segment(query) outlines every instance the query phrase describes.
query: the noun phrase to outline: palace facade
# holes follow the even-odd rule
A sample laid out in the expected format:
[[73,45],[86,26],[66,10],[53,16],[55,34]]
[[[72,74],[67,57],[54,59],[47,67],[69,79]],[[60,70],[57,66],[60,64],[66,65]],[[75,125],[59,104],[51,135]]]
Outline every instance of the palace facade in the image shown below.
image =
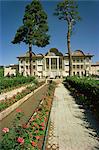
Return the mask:
[[99,62],[97,62],[93,64],[92,62],[91,69],[91,74],[94,75],[99,76]]
[[[67,53],[64,55],[55,48],[51,48],[45,55],[40,54],[36,54],[32,52],[32,75],[35,76],[42,78],[44,77],[49,78],[61,78],[69,75],[69,66],[68,53]],[[72,53],[72,75],[80,75],[78,76],[89,75],[91,72],[91,59],[93,56],[94,55],[86,54],[81,50],[77,50],[73,52]],[[18,59],[19,69],[19,73],[25,76],[26,76],[30,75],[30,71],[29,56],[29,51],[27,51],[25,55],[17,57]]]

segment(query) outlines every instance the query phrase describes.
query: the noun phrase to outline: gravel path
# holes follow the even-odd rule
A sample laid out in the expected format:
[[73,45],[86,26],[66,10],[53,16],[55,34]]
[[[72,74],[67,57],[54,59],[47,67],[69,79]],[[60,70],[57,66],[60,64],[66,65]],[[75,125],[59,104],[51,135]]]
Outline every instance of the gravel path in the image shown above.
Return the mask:
[[23,90],[25,90],[27,86],[32,85],[30,84],[26,85],[25,85],[15,89],[2,94],[0,94],[0,101],[3,100],[5,100],[5,98],[10,98],[17,94],[19,91],[19,93]]
[[[84,109],[79,108],[79,107],[75,102],[69,91],[61,84],[59,84],[55,91],[55,95],[52,107],[50,119],[50,124],[47,142],[46,146],[46,150],[56,150],[54,149],[61,150],[99,150],[99,139],[96,135],[96,131],[92,127],[92,125],[90,121],[90,127],[89,124],[90,118],[93,119],[92,116],[88,118],[87,114],[85,113]],[[95,124],[94,120],[92,120],[93,123],[94,121],[94,127],[96,127],[98,133],[97,134],[99,133],[99,124]]]

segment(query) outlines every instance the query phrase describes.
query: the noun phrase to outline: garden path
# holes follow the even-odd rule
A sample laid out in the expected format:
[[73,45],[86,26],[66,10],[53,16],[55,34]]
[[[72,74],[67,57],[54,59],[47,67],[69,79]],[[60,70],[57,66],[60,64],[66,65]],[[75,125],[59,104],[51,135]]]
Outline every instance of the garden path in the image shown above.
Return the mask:
[[[79,107],[79,105],[77,105],[73,97],[71,96],[69,91],[60,83],[56,89],[55,92],[52,108],[50,118],[50,122],[47,140],[46,149],[47,150],[56,150],[54,149],[61,150],[99,150],[99,139],[96,135],[97,133],[92,126],[89,126],[89,122],[86,115],[85,110]],[[99,128],[99,124],[95,124],[95,122],[94,121],[94,126],[97,126],[98,130]]]

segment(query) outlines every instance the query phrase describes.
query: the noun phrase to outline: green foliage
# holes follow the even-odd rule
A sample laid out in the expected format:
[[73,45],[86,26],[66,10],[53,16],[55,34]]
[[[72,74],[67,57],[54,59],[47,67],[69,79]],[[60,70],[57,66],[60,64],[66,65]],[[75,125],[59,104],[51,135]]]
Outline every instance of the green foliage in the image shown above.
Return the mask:
[[74,87],[74,92],[72,93],[75,93],[75,89],[77,91],[76,95],[78,94],[80,101],[82,101],[84,104],[92,109],[92,108],[98,112],[99,114],[99,80],[96,80],[92,78],[86,77],[81,77],[83,78],[78,77],[74,76],[76,77],[67,77],[65,81],[64,82],[64,83],[68,83],[70,87],[71,86],[73,89]]
[[55,11],[54,15],[59,16],[57,17],[61,20],[63,20],[67,21],[68,32],[67,33],[67,45],[68,49],[69,63],[69,76],[72,76],[72,58],[71,54],[70,41],[70,37],[73,31],[73,28],[76,23],[76,22],[80,20],[80,17],[78,11],[78,6],[76,2],[76,0],[66,0],[62,1],[58,3],[56,8]]
[[48,30],[47,17],[46,13],[45,13],[39,0],[34,0],[29,4],[27,5],[25,9],[25,13],[23,19],[23,25],[18,29],[14,39],[12,42],[14,44],[20,43],[21,42],[25,42],[27,44],[37,45],[39,47],[43,47],[47,45],[48,43],[49,45],[49,35],[47,33]]
[[32,92],[39,87],[45,83],[43,82],[38,83],[40,82],[37,83],[37,81],[35,85],[35,81],[32,86],[32,84],[26,88],[26,89],[21,92],[19,92],[15,95],[12,96],[14,97],[7,99],[6,97],[4,101],[3,99],[0,103],[0,111],[2,111],[10,106],[16,102],[24,97],[28,94]]
[[[23,124],[20,122],[26,120],[26,116],[24,116],[24,113],[19,108],[16,110],[17,114],[16,113],[15,119],[12,126],[9,128],[5,128],[1,131],[3,131],[3,135],[2,139],[0,143],[0,149],[4,150],[8,150],[12,149],[17,150],[25,150],[29,149],[32,150],[37,150],[42,149],[43,141],[44,137],[46,133],[47,126],[49,117],[49,113],[51,108],[52,100],[52,96],[54,91],[54,87],[53,89],[49,89],[53,91],[51,96],[49,98],[48,93],[45,94],[47,95],[43,97],[40,104],[39,105],[36,109],[34,113],[27,123]],[[51,83],[51,84],[55,85],[52,83]]]
[[3,138],[1,143],[0,144],[1,149],[0,147],[0,149],[5,150],[9,149],[10,150],[10,149],[13,150],[13,149],[16,150],[21,149],[19,150],[26,149],[27,145],[27,142],[23,142],[22,144],[22,142],[20,143],[18,142],[18,138],[22,137],[23,141],[24,139],[24,138],[28,137],[28,130],[25,129],[25,131],[20,124],[20,119],[25,116],[24,115],[22,112],[18,112],[16,115],[16,117],[13,124],[13,128],[7,128],[9,131],[3,134]]
[[4,75],[4,68],[2,67],[0,67],[0,77],[3,77]]
[[1,78],[0,79],[0,92],[4,91],[3,90],[18,86],[26,83],[36,82],[35,78],[33,77],[29,77],[20,76],[16,77],[10,78],[7,77],[3,78],[5,77]]
[[16,34],[12,42],[13,44],[17,44],[18,43],[23,42],[29,45],[29,51],[30,67],[30,77],[32,74],[32,45],[35,45],[39,47],[45,47],[48,43],[49,45],[49,40],[50,36],[47,33],[48,31],[47,16],[43,9],[43,8],[39,0],[34,0],[29,4],[27,5],[25,9],[25,13],[23,19],[23,25],[18,28],[20,29],[18,29]]
[[68,77],[67,76],[66,81],[70,83],[69,84],[80,92],[92,99],[92,100],[95,99],[99,100],[99,80],[97,80],[87,77],[80,78],[75,76],[76,77]]
[[76,1],[74,0],[65,0],[61,2],[60,1],[57,5],[57,9],[56,7],[54,15],[59,16],[57,17],[61,20],[66,20],[68,24],[68,30],[70,33],[71,35],[73,31],[73,26],[75,25],[77,21],[81,20],[81,16],[80,18],[78,11],[78,6]]
[[80,17],[78,11],[78,6],[76,1],[74,0],[64,0],[63,2],[59,2],[57,5],[57,9],[56,7],[54,15],[57,15],[59,19],[61,19],[66,20],[69,24],[71,22],[73,26],[76,22],[77,21],[81,20],[80,19]]
[[58,51],[59,50],[55,48],[51,48],[50,51],[51,52],[55,53],[57,57],[58,56],[63,56],[63,54],[62,53]]

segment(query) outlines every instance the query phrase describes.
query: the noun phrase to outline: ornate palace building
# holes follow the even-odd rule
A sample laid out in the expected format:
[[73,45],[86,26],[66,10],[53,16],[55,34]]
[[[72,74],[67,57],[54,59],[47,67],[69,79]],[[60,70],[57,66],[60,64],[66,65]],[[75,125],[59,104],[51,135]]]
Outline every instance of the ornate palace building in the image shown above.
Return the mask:
[[[35,76],[42,78],[42,77],[51,78],[61,78],[69,75],[69,68],[68,53],[67,53],[64,55],[55,48],[51,48],[45,55],[40,54],[36,54],[32,53],[32,75]],[[72,75],[80,75],[78,76],[89,75],[91,72],[91,59],[93,55],[87,54],[80,50],[75,50],[77,51],[72,52]],[[30,73],[29,57],[29,53],[27,50],[27,53],[25,55],[17,57],[18,58],[19,68],[19,73],[25,76],[28,76]]]

